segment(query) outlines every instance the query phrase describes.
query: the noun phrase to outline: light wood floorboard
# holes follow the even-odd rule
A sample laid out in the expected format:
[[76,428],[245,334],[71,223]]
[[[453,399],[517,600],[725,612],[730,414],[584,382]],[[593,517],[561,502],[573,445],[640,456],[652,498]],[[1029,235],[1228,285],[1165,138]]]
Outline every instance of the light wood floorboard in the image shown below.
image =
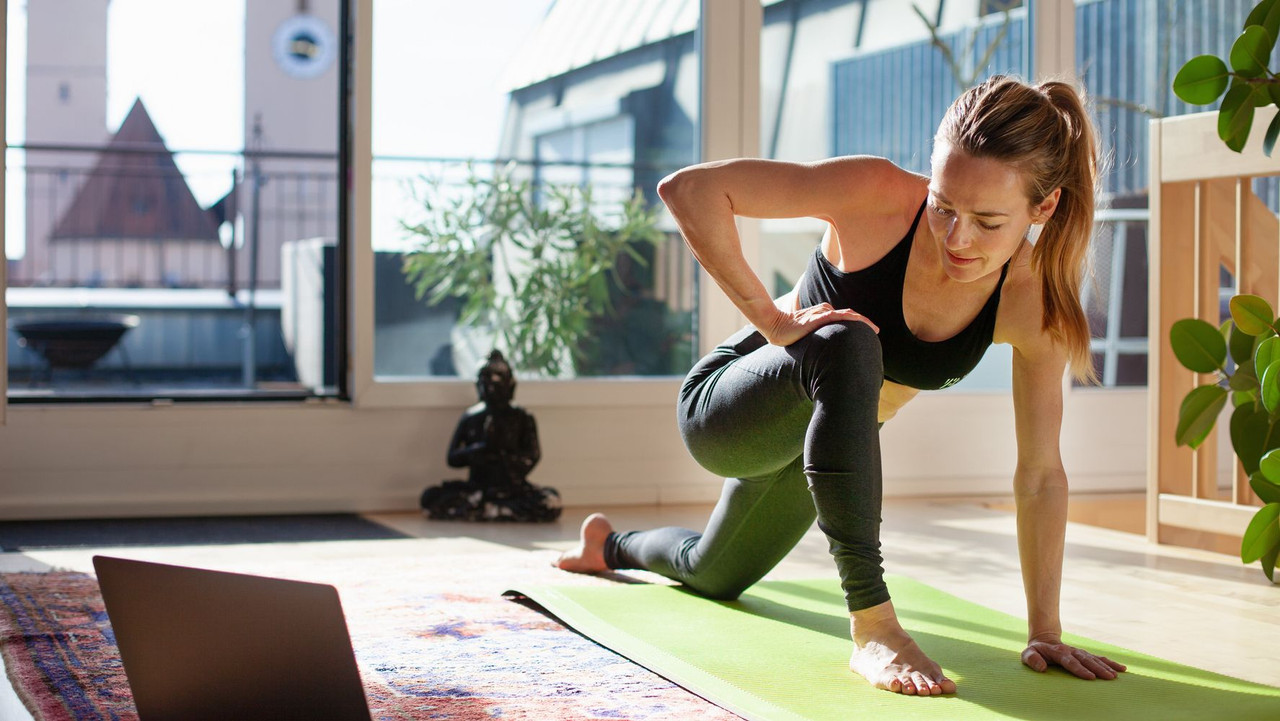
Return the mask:
[[[1279,687],[1280,589],[1269,584],[1255,563],[1247,568],[1232,556],[1169,546],[1155,546],[1135,534],[1073,522],[1069,525],[1061,609],[1065,630],[1193,666]],[[1014,517],[999,499],[890,500],[886,500],[882,538],[887,572],[916,578],[955,595],[1019,616],[1026,616],[1017,558]],[[464,553],[478,545],[511,553],[512,563],[529,563],[531,554],[549,562],[576,539],[577,527],[590,509],[569,508],[558,523],[539,525],[495,525],[431,522],[416,514],[376,514],[368,517],[419,539],[415,541],[365,541],[276,545],[269,552],[296,562],[311,555],[388,558],[401,554]],[[710,509],[702,505],[605,509],[619,530],[675,524],[700,530]],[[768,578],[836,577],[824,537],[815,527]],[[66,569],[90,571],[92,554],[112,549],[78,549],[0,554],[0,571]],[[123,554],[162,561],[219,566],[220,546],[195,549],[114,549]],[[0,718],[26,719],[10,687],[0,683]],[[1105,509],[1109,500],[1093,499]]]

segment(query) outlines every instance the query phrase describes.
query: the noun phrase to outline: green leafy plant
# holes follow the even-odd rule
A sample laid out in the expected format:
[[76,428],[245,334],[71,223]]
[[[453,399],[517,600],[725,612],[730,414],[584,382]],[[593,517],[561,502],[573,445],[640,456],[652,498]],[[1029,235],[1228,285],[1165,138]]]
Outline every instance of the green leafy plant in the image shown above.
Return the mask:
[[[1237,295],[1230,300],[1230,319],[1217,328],[1202,319],[1183,319],[1173,323],[1169,341],[1180,364],[1197,373],[1216,374],[1215,382],[1197,387],[1188,393],[1181,404],[1176,432],[1176,444],[1198,449],[1213,428],[1229,399],[1233,406],[1229,424],[1232,446],[1250,480],[1250,486],[1264,503],[1245,530],[1241,548],[1242,563],[1261,561],[1263,571],[1274,583],[1276,562],[1280,552],[1280,337],[1276,337],[1280,324],[1267,300],[1253,295]],[[1235,370],[1227,368],[1229,358]]]
[[551,377],[565,375],[589,357],[592,330],[601,318],[614,314],[614,299],[626,292],[619,273],[621,262],[648,265],[643,249],[662,239],[654,212],[638,193],[626,201],[612,204],[594,202],[591,186],[539,184],[518,177],[513,164],[483,176],[470,166],[466,181],[460,185],[423,177],[415,191],[423,212],[421,221],[402,224],[417,246],[404,256],[403,272],[419,298],[434,306],[451,297],[462,301],[459,324],[488,329],[516,368]]
[[[1272,53],[1280,36],[1280,0],[1262,0],[1252,10],[1245,21],[1242,33],[1234,42],[1225,60],[1213,55],[1199,55],[1186,62],[1175,76],[1173,87],[1175,94],[1185,102],[1197,105],[1211,104],[1221,97],[1218,121],[1218,133],[1223,142],[1235,152],[1241,152],[1250,133],[1256,108],[1275,105],[1280,109],[1280,77],[1269,68]],[[1277,113],[1267,128],[1263,145],[1264,152],[1269,158],[1280,135],[1280,113]]]

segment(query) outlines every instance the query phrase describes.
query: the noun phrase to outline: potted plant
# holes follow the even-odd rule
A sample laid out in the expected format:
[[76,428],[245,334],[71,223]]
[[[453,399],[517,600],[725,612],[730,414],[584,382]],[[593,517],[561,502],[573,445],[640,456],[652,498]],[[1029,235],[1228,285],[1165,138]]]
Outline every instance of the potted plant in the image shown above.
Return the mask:
[[[1242,33],[1234,42],[1226,60],[1210,54],[1197,56],[1186,62],[1175,76],[1173,87],[1175,94],[1185,102],[1196,105],[1208,105],[1221,97],[1218,122],[1218,135],[1230,149],[1241,153],[1250,132],[1256,108],[1274,104],[1280,109],[1280,77],[1269,69],[1270,58],[1280,34],[1280,0],[1262,0],[1252,10],[1245,21]],[[1277,113],[1267,128],[1263,145],[1264,152],[1269,157],[1280,135],[1280,113]]]
[[597,202],[589,185],[538,184],[518,176],[513,164],[483,175],[470,165],[465,183],[453,186],[438,179],[423,178],[415,193],[423,211],[421,220],[402,224],[415,241],[415,248],[404,255],[403,272],[419,298],[433,305],[452,297],[462,301],[458,325],[477,330],[503,350],[515,367],[536,376],[590,375],[596,353],[592,343],[598,328],[613,316],[617,301],[632,294],[636,283],[627,283],[627,268],[648,267],[647,255],[663,236],[657,226],[656,213],[638,193],[619,203]]
[[[1216,373],[1217,381],[1194,388],[1181,403],[1176,443],[1196,449],[1208,435],[1229,398],[1233,405],[1229,429],[1233,448],[1250,480],[1250,486],[1265,505],[1254,515],[1242,538],[1241,559],[1245,564],[1260,560],[1265,575],[1275,583],[1275,568],[1280,549],[1280,341],[1277,320],[1269,303],[1256,295],[1240,295],[1230,299],[1230,318],[1219,329],[1198,318],[1175,321],[1170,336],[1171,347],[1182,366],[1199,373]],[[1268,68],[1280,32],[1280,0],[1262,0],[1252,9],[1226,61],[1213,55],[1200,55],[1186,62],[1176,75],[1173,86],[1176,96],[1191,104],[1209,104],[1221,97],[1218,120],[1218,136],[1232,151],[1241,152],[1251,130],[1256,108],[1274,104],[1280,109],[1280,78]],[[1267,127],[1262,147],[1269,157],[1280,135],[1280,112]]]
[[1217,328],[1202,319],[1183,319],[1174,323],[1169,334],[1172,348],[1181,365],[1195,372],[1216,374],[1215,382],[1199,386],[1188,393],[1180,406],[1176,444],[1197,449],[1211,431],[1229,399],[1233,406],[1229,426],[1232,446],[1250,480],[1250,486],[1266,505],[1258,510],[1244,533],[1240,557],[1245,564],[1261,560],[1264,573],[1274,582],[1276,561],[1280,553],[1280,337],[1276,337],[1280,324],[1267,301],[1255,295],[1238,295],[1230,300],[1231,318]]

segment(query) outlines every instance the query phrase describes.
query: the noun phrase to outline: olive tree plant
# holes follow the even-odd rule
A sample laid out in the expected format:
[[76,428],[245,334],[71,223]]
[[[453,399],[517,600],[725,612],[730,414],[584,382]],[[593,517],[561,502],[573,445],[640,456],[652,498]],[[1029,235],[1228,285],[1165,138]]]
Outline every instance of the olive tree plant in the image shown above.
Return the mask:
[[434,306],[452,297],[462,302],[458,324],[488,331],[516,368],[552,378],[569,375],[586,359],[598,320],[613,313],[613,299],[626,292],[618,276],[623,259],[642,266],[648,264],[642,249],[663,239],[654,212],[639,193],[620,203],[597,202],[589,185],[538,184],[519,176],[511,164],[484,175],[471,166],[461,186],[430,178],[421,178],[415,190],[422,217],[401,224],[416,244],[404,257],[403,272],[419,298]]

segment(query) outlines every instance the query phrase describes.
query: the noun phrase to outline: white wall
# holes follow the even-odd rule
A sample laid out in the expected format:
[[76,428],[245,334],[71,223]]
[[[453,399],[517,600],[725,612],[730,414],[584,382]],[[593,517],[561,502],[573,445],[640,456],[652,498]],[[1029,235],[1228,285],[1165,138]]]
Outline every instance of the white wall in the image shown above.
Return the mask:
[[[10,406],[7,426],[0,429],[0,519],[188,514],[413,510],[424,486],[459,475],[444,462],[447,445],[465,402],[451,408],[359,410],[337,403],[296,405]],[[568,506],[706,502],[716,499],[720,483],[689,460],[675,427],[674,381],[662,390],[671,400],[626,407],[538,403],[536,384],[522,382],[516,398],[536,415],[544,458],[530,479],[559,489]],[[1010,493],[1015,459],[1011,402],[1007,393],[921,395],[882,430],[886,495],[955,495],[973,493]],[[1080,391],[1068,394],[1063,435],[1064,458],[1075,489],[1140,490],[1145,482],[1145,391]]]
[[[296,405],[261,404],[148,406],[10,406],[8,426],[0,430],[0,518],[77,517],[205,513],[315,512],[414,509],[424,486],[461,475],[444,464],[447,446],[463,408],[360,410],[336,403]],[[685,457],[675,430],[673,409],[654,407],[632,409],[564,407],[532,410],[539,424],[544,459],[531,476],[535,482],[556,487],[573,503],[588,504],[705,500],[718,484],[704,477]]]

